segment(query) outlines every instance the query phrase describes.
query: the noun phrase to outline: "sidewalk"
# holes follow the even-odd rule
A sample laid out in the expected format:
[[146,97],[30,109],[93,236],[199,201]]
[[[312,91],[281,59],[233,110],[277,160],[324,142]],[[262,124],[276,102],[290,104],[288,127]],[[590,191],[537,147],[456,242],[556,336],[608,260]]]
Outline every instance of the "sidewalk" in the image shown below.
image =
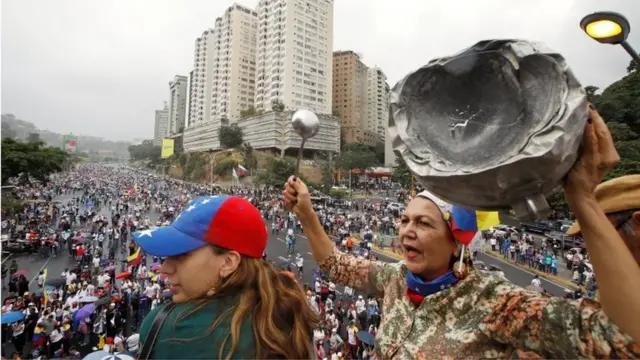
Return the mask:
[[571,281],[571,274],[569,270],[564,267],[564,263],[561,261],[559,261],[558,275],[557,276],[543,272],[538,270],[516,262],[510,259],[503,256],[497,251],[491,251],[489,247],[486,244],[483,253],[487,255],[508,263],[513,265],[521,269],[529,272],[534,273],[542,278],[546,279],[550,281],[566,287],[570,289],[577,289],[577,285]]

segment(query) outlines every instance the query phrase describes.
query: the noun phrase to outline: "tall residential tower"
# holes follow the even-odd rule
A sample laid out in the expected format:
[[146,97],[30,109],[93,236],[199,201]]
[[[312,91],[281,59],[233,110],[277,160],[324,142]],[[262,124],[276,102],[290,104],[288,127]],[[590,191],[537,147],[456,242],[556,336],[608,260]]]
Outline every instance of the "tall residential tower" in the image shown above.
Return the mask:
[[257,7],[258,17],[258,27],[255,105],[258,110],[270,110],[273,101],[282,102],[287,109],[306,108],[322,114],[331,114],[332,106],[332,60],[333,38],[333,0],[260,0]]

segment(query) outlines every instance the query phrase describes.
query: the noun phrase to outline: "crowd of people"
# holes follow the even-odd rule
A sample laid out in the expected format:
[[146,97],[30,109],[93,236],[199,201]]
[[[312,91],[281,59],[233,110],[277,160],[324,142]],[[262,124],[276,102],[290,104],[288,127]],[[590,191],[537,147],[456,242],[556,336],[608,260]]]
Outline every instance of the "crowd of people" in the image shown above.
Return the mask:
[[[32,200],[13,216],[3,218],[3,240],[33,255],[48,258],[30,283],[18,257],[2,275],[11,277],[2,308],[3,355],[19,358],[78,358],[94,352],[106,355],[117,353],[119,358],[324,358],[338,359],[464,357],[508,358],[539,357],[565,358],[638,357],[640,297],[633,287],[640,273],[634,240],[640,218],[640,183],[636,176],[599,184],[615,163],[615,151],[603,121],[592,108],[585,134],[585,152],[566,178],[565,196],[578,221],[572,231],[582,234],[599,278],[599,301],[562,299],[514,285],[502,276],[475,270],[468,248],[471,240],[456,229],[454,206],[424,190],[403,209],[376,203],[347,203],[326,199],[312,200],[312,195],[301,179],[291,176],[282,190],[222,189],[158,177],[130,169],[92,165],[54,176],[49,183],[18,186],[20,197]],[[513,260],[552,274],[559,266],[552,249],[533,250],[527,235],[493,233],[489,243]],[[377,234],[397,234],[405,260],[388,264],[377,260],[371,250]],[[315,275],[310,283],[305,283],[304,259],[296,250],[296,236],[303,234],[318,269],[306,269]],[[266,252],[269,234],[285,233],[285,261],[278,265]],[[66,256],[60,249],[67,249],[68,268],[53,272],[50,260]],[[579,271],[584,258],[578,257],[578,283],[596,278],[587,270]],[[362,232],[362,241],[354,242],[349,233]],[[68,195],[65,201],[55,201],[62,193]],[[341,294],[335,286],[346,286]],[[531,285],[540,285],[536,276]]]
[[[19,256],[10,261],[8,268],[3,264],[3,283],[7,284],[2,313],[18,317],[3,322],[3,344],[12,344],[12,351],[3,355],[42,357],[78,357],[92,351],[107,349],[133,355],[139,350],[137,331],[145,315],[170,298],[162,275],[157,272],[164,258],[143,256],[135,258],[137,247],[131,238],[132,232],[170,224],[192,198],[206,194],[229,193],[245,197],[258,208],[273,232],[284,232],[291,240],[291,250],[295,249],[295,235],[303,232],[296,216],[283,208],[278,191],[231,188],[213,188],[155,176],[128,168],[88,165],[71,172],[56,174],[46,186],[41,184],[16,186],[16,196],[28,201],[28,205],[10,217],[3,217],[3,237],[7,244],[25,244]],[[342,294],[336,295],[335,285],[317,270],[311,283],[304,283],[303,273],[304,259],[292,251],[288,262],[280,262],[264,253],[264,259],[279,270],[290,272],[305,287],[311,307],[321,319],[315,333],[317,351],[321,358],[367,358],[373,347],[372,339],[380,319],[380,309],[376,299],[348,288]],[[381,231],[392,225],[388,219],[394,215],[383,206],[367,203],[347,202],[326,198],[316,204],[326,229],[336,235],[336,243],[347,250],[348,233],[365,231],[367,240],[374,240],[371,228]],[[23,257],[64,257],[69,265],[60,273],[36,274],[34,287],[30,288],[27,270],[18,268]],[[356,247],[350,239],[348,249],[362,258],[373,258],[370,241]],[[358,332],[369,344],[355,338]]]

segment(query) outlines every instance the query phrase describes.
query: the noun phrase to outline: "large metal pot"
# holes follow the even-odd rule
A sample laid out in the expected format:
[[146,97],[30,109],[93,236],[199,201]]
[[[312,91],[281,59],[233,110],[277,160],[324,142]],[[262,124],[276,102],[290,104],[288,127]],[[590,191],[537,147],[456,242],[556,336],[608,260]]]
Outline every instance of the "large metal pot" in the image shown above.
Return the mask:
[[500,210],[513,208],[520,220],[530,220],[544,216],[550,209],[544,197],[555,191],[576,160],[587,116],[586,94],[562,56],[548,49],[542,44],[518,40],[490,40],[480,42],[456,55],[430,61],[427,65],[408,75],[394,86],[390,95],[390,109],[389,130],[394,151],[403,158],[420,183],[432,193],[455,204],[483,210]]

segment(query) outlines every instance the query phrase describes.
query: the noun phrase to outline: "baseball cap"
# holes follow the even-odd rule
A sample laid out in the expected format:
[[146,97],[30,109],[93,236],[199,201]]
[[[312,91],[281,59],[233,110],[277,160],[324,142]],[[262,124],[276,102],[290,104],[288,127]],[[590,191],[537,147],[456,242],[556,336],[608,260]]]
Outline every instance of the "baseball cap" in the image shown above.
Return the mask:
[[242,255],[254,258],[261,258],[267,242],[267,229],[261,214],[253,205],[243,198],[223,195],[198,197],[191,201],[170,225],[142,231],[134,232],[132,236],[145,253],[160,257],[181,255],[207,245],[215,245],[230,250],[236,251]]
[[[626,175],[603,182],[597,186],[594,192],[597,203],[605,214],[609,214],[622,211],[636,209],[640,208],[640,175]],[[579,223],[576,221],[567,232],[567,235],[574,236],[580,233],[581,229]]]

